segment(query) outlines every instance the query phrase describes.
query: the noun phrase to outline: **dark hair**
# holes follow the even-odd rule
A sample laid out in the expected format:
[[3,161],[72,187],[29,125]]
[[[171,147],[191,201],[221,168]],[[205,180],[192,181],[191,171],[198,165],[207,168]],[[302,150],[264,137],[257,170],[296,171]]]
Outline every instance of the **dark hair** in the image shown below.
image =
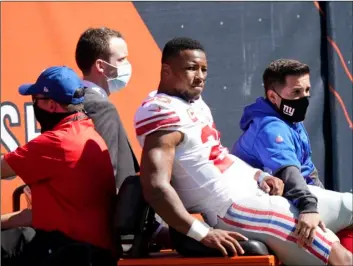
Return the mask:
[[73,96],[73,98],[80,98],[84,96],[85,94],[85,89],[83,88],[78,88],[75,92]]
[[123,38],[122,33],[109,28],[104,27],[100,28],[89,28],[81,34],[81,35],[76,46],[75,58],[78,66],[84,75],[85,74],[89,73],[92,66],[97,59],[108,60],[110,55],[109,44],[111,38],[114,37]]
[[[64,104],[60,103],[61,106],[69,112],[82,111],[84,110],[84,105],[83,103],[77,104]],[[73,98],[80,98],[84,96],[85,94],[85,89],[83,88],[78,88],[75,92],[73,96]]]
[[271,90],[275,84],[285,85],[287,76],[294,75],[300,76],[305,74],[309,74],[310,72],[309,66],[305,64],[295,60],[287,59],[279,59],[272,62],[265,70],[263,74],[263,82],[266,94],[268,90]]
[[205,52],[205,50],[201,43],[198,41],[190,38],[184,37],[176,37],[178,38],[174,38],[166,43],[163,49],[162,56],[162,63],[165,63],[169,58],[177,56],[181,51],[188,50],[200,50],[204,52]]

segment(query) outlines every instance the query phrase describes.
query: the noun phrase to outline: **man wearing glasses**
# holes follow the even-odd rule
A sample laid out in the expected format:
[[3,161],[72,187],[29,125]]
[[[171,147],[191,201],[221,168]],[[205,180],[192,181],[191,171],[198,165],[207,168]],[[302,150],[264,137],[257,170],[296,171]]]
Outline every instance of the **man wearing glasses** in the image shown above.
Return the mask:
[[[114,209],[115,183],[113,171],[107,147],[104,141],[95,130],[93,122],[83,113],[84,86],[80,78],[72,69],[65,67],[50,67],[41,73],[35,84],[28,84],[20,86],[19,91],[21,95],[32,95],[35,116],[41,127],[42,134],[23,146],[1,157],[1,179],[17,175],[30,187],[32,196],[32,210],[25,210],[10,214],[1,216],[1,228],[21,232],[23,226],[31,226],[36,235],[29,241],[23,241],[23,247],[19,250],[6,250],[2,244],[8,256],[4,258],[2,253],[2,265],[53,265],[58,260],[89,260],[90,265],[115,265],[112,224],[112,210]],[[83,253],[71,251],[70,256],[58,256],[58,250],[64,251],[67,246],[66,251],[77,250],[73,247],[80,247]],[[4,235],[7,231],[2,231],[2,240]]]

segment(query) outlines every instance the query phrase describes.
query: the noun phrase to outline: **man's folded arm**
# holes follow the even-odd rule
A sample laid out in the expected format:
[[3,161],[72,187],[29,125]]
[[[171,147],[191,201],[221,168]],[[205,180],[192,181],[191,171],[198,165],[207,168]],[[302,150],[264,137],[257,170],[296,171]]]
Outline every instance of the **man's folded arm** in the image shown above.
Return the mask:
[[263,166],[264,170],[270,170],[273,175],[281,179],[284,183],[284,197],[289,200],[298,208],[301,213],[317,212],[317,198],[311,193],[305,180],[300,171],[301,164],[297,157],[294,141],[288,128],[283,128],[282,123],[274,122],[265,127],[258,135],[254,142],[254,146],[253,147],[257,154]]
[[317,199],[310,191],[299,169],[295,166],[288,166],[283,168],[274,175],[278,177],[284,182],[284,192],[283,196],[289,200],[298,208],[301,213],[309,213],[318,212],[317,207]]

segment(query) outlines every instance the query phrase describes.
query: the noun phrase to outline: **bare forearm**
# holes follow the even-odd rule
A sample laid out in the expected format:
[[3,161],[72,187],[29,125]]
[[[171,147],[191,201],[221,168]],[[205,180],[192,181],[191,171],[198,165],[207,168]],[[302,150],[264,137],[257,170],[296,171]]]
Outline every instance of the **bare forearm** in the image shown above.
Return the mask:
[[16,177],[16,174],[8,164],[5,159],[3,155],[1,157],[1,179],[5,179],[14,177],[15,175]]
[[27,227],[32,225],[32,213],[30,209],[27,209],[19,211],[2,215],[1,216],[1,228],[3,229],[7,229],[19,227]]
[[170,184],[167,184],[162,186],[158,186],[152,189],[147,193],[145,193],[146,199],[154,209],[156,213],[158,213],[167,224],[182,233],[186,234],[189,230],[192,224],[195,219],[188,213],[176,192]]
[[160,215],[164,221],[181,233],[187,234],[192,225],[195,220],[187,211],[175,190],[171,185],[171,178],[175,155],[175,149],[179,143],[183,140],[183,136],[181,132],[177,131],[158,131],[146,137],[142,154],[141,165],[141,182],[145,198],[154,209],[156,213]]

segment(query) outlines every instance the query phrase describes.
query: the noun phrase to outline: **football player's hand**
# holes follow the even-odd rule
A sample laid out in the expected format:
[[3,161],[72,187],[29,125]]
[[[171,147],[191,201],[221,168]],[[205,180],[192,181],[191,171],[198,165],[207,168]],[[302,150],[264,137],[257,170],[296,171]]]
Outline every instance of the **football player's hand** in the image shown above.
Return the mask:
[[276,177],[272,176],[266,176],[259,185],[262,190],[271,195],[276,195],[281,196],[283,195],[284,185],[283,181],[280,179]]
[[297,244],[300,246],[308,245],[309,246],[312,244],[315,236],[316,230],[318,226],[325,232],[326,232],[326,228],[324,223],[322,222],[319,214],[317,213],[302,213],[304,214],[300,214],[298,219],[298,223],[296,227],[295,234],[297,237]]
[[[237,240],[244,240],[244,241],[248,240],[246,237],[239,233],[228,231],[217,229],[210,229],[210,230],[206,236],[201,241],[201,243],[208,247],[217,249],[221,251],[224,256],[232,255],[235,256],[239,254],[244,254],[244,251]],[[228,254],[227,250],[232,253],[233,254]]]

